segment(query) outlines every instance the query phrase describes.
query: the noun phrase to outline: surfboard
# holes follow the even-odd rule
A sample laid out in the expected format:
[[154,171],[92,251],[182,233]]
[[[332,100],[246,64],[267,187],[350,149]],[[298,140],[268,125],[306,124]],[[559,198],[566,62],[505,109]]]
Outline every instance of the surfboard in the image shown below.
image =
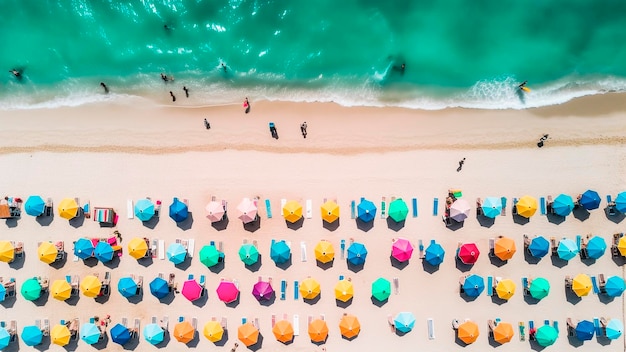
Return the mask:
[[527,93],[531,92],[531,89],[525,86],[524,86],[520,88],[522,89],[522,90]]

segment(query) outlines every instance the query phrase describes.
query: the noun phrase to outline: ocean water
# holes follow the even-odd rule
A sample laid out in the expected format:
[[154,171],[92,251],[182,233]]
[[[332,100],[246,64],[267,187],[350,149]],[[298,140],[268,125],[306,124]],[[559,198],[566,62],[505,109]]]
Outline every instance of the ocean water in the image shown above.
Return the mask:
[[[579,96],[625,90],[626,84],[626,0],[529,0],[521,1],[499,0],[315,0],[229,0],[1,0],[0,5],[0,67],[6,73],[0,76],[0,108],[11,109],[80,104],[107,99],[122,99],[136,95],[146,96],[158,102],[166,102],[171,89],[183,100],[182,85],[190,88],[191,98],[184,103],[203,105],[239,102],[243,98],[294,101],[333,101],[346,105],[399,106],[421,109],[460,107],[496,109],[521,108],[558,104]],[[521,93],[516,86],[526,79],[532,92]],[[13,68],[24,70],[20,80],[7,71]],[[102,95],[101,80],[109,85],[112,94]],[[160,79],[160,72],[176,78],[167,84]]]

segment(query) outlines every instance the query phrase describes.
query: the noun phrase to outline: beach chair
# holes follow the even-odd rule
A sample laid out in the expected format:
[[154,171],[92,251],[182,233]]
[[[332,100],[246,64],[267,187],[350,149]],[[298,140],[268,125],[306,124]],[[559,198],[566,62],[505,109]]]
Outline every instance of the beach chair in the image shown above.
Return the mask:
[[345,239],[341,239],[340,244],[340,259],[343,260],[345,259],[345,250],[346,248],[345,243]]
[[507,198],[505,197],[501,197],[502,207],[501,215],[504,216],[506,216],[507,202]]
[[242,317],[241,320],[241,324],[243,325],[247,323],[247,319],[246,317]]
[[312,201],[311,199],[307,199],[305,202],[305,216],[307,219],[311,219],[312,217]]
[[549,327],[550,323],[550,320],[546,320],[548,319],[544,320],[544,325],[548,325]]
[[558,243],[556,239],[556,237],[550,237],[551,251],[551,255],[554,256],[558,256]]
[[272,329],[275,325],[276,321],[276,314],[272,314],[271,317],[271,323]]
[[546,202],[544,197],[540,197],[540,207],[541,215],[546,215]]
[[295,280],[294,283],[294,300],[298,300],[299,298],[299,281]]
[[615,204],[613,203],[611,195],[607,195],[606,199],[607,201],[607,205],[608,215],[612,216],[616,215]]
[[593,320],[596,336],[600,337],[604,336],[604,332],[600,324],[600,322],[598,317],[594,317]]
[[567,288],[571,288],[572,286],[572,277],[568,275],[566,275],[564,281],[566,289]]
[[188,255],[191,259],[193,257],[195,250],[195,239],[191,238],[187,240],[187,249]]
[[433,216],[437,216],[438,214],[438,198],[434,198],[433,205]]
[[265,199],[266,213],[268,219],[272,218],[272,213],[271,204],[269,199]]
[[356,219],[356,205],[354,200],[352,200],[351,203],[350,207],[351,211],[351,219]]
[[429,340],[434,340],[435,338],[435,334],[434,319],[432,318],[428,318],[427,320],[428,332],[428,336]]
[[520,321],[518,325],[519,333],[519,337],[520,341],[525,341],[526,339],[525,330],[525,326],[524,322]]
[[194,274],[189,274],[188,276],[188,280],[193,280],[194,278]]
[[522,279],[523,294],[527,296],[530,295],[529,286],[528,278],[524,277]]
[[489,238],[489,249],[488,256],[490,257],[494,257],[495,255],[494,251],[495,245],[495,238]]
[[567,336],[573,337],[575,334],[576,325],[573,323],[572,318],[568,317],[566,320],[567,330]]
[[299,317],[299,315],[295,314],[293,316],[293,321],[292,325],[294,332],[294,336],[299,336],[300,332]]
[[558,321],[554,320],[552,325],[553,327],[557,332],[558,334],[559,332],[559,326]]
[[165,254],[164,244],[164,240],[158,240],[158,247],[157,251],[159,260],[165,260],[166,252]]
[[476,199],[476,210],[477,216],[483,216],[484,214],[482,207],[482,200],[480,197]]
[[220,322],[221,327],[225,330],[227,330],[227,319],[226,317],[222,317],[221,320],[221,324]]
[[127,218],[130,219],[134,219],[134,207],[133,200],[129,200],[131,199],[127,200]]
[[140,319],[138,318],[134,318],[134,325],[132,330],[131,328],[131,337],[133,338],[137,338],[139,337],[140,325]]
[[178,323],[179,321],[179,323],[184,321],[185,320],[183,316],[179,316]]
[[166,331],[170,330],[169,329],[169,320],[168,316],[164,316],[162,322],[162,328]]
[[596,294],[600,293],[599,287],[598,286],[597,281],[595,276],[591,276],[591,278],[593,289],[593,293]]
[[395,277],[393,278],[394,290],[395,295],[398,295],[399,293],[399,278]]
[[305,241],[301,241],[301,262],[306,262],[307,260],[307,252],[306,243]]
[[43,326],[42,331],[43,336],[49,336],[50,330],[50,326],[49,319],[47,318],[45,318],[43,322]]
[[419,259],[424,259],[425,257],[425,252],[424,254],[425,248],[422,240],[421,239],[419,240],[418,241]]
[[413,198],[412,200],[412,204],[413,216],[414,218],[418,217],[418,203],[417,198]]
[[488,296],[493,296],[494,286],[495,285],[493,281],[493,277],[492,276],[488,276],[487,279],[487,289],[486,291]]
[[517,215],[517,211],[516,207],[518,200],[517,198],[513,198],[513,205],[511,211],[511,212],[513,215]]
[[287,281],[285,280],[281,280],[281,287],[280,296],[280,300],[285,300],[286,298],[286,291]]
[[529,324],[529,339],[532,341],[536,340],[535,339],[535,333],[536,331],[534,325],[534,321],[530,320],[528,326]]
[[381,219],[384,219],[386,216],[386,197],[382,197],[381,206]]
[[391,332],[394,333],[395,333],[395,326],[392,315],[388,315],[387,317],[387,321],[390,327]]
[[580,253],[583,244],[582,240],[582,236],[581,235],[577,235],[576,237],[576,241],[577,247]]
[[606,294],[606,290],[605,285],[606,287],[606,282],[604,274],[598,274],[598,284],[600,293]]

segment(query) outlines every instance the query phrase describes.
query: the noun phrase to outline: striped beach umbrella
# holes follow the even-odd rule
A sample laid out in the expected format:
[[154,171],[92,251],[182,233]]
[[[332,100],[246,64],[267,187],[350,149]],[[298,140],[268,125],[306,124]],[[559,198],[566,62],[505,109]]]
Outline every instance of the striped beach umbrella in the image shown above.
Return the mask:
[[27,214],[33,216],[38,216],[42,215],[45,209],[46,204],[42,197],[37,195],[31,195],[26,201],[24,205],[24,209]]
[[368,222],[373,221],[376,215],[376,207],[373,202],[362,198],[360,202],[357,207],[357,218],[364,222]]
[[595,191],[593,190],[588,190],[583,193],[578,201],[581,206],[587,210],[591,210],[598,209],[600,205],[601,201],[600,195]]

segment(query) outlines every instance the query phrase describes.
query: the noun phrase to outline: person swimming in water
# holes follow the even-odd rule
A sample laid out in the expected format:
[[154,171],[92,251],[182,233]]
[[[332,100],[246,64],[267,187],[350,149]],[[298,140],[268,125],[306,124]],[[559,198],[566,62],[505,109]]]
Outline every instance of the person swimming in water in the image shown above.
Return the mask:
[[527,82],[528,81],[525,81],[520,84],[518,86],[519,89],[522,89],[526,86]]
[[161,73],[161,77],[164,82],[166,82],[170,79],[165,74]]
[[224,72],[227,72],[227,66],[223,63],[221,63],[221,66]]
[[8,71],[13,74],[16,78],[20,79],[22,78],[22,74],[21,70],[18,70],[14,68]]

